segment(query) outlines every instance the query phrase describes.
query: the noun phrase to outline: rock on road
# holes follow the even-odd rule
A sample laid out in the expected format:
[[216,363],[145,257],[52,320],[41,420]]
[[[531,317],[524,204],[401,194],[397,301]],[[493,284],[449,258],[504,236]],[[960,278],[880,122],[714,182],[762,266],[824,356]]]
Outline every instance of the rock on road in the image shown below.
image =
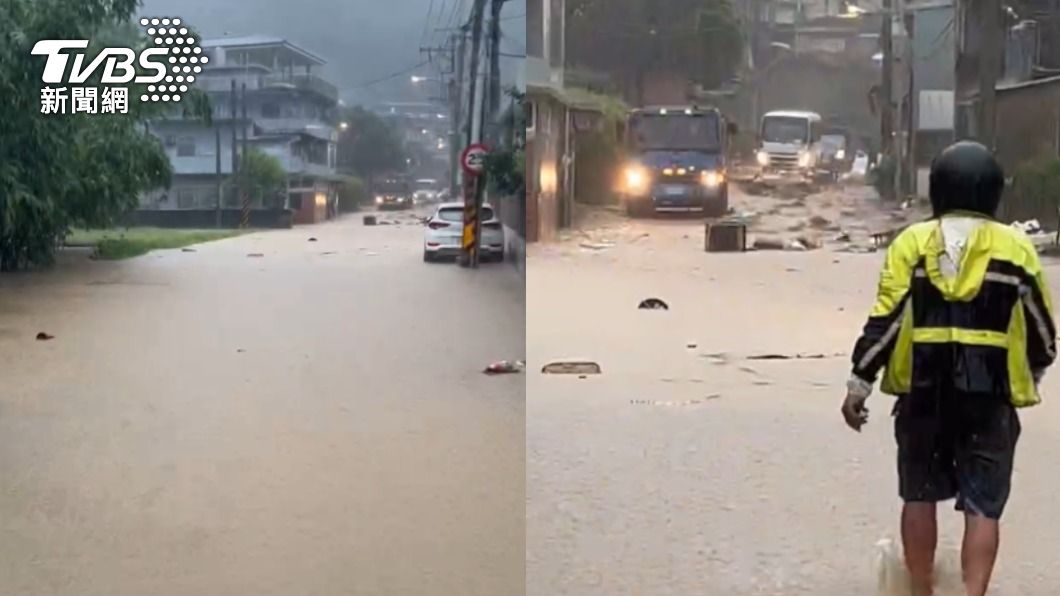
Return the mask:
[[[617,221],[591,232],[594,242],[585,243],[577,233],[567,242],[533,247],[528,259],[527,596],[762,595],[867,596],[875,594],[874,545],[883,536],[897,536],[899,508],[889,398],[878,393],[870,399],[871,421],[860,435],[846,429],[838,412],[849,370],[849,352],[873,300],[881,254],[846,254],[827,249],[807,252],[704,253],[702,222],[666,220]],[[1001,555],[996,572],[997,594],[1047,596],[1058,592],[1060,572],[1052,560],[1060,541],[1051,525],[1060,457],[1055,438],[1060,432],[1055,373],[1044,382],[1045,405],[1025,412],[1012,496],[1003,526]],[[583,378],[538,373],[548,361],[570,358],[597,360],[604,374]],[[951,549],[959,538],[959,521],[950,504],[940,507],[941,545]],[[671,310],[637,310],[638,303],[649,296],[668,301]],[[754,360],[755,354],[820,355],[820,359]],[[1060,266],[1047,264],[1054,294],[1060,294]]]
[[[480,372],[491,360],[522,357],[524,348],[523,283],[507,266],[485,266],[477,271],[421,262],[422,228],[415,224],[363,227],[359,216],[323,225],[259,233],[195,247],[195,252],[162,251],[126,262],[107,263],[65,258],[54,271],[0,277],[0,593],[6,596],[275,595],[383,595],[496,596],[524,591],[524,376],[487,377]],[[50,341],[34,341],[39,330],[56,336]]]

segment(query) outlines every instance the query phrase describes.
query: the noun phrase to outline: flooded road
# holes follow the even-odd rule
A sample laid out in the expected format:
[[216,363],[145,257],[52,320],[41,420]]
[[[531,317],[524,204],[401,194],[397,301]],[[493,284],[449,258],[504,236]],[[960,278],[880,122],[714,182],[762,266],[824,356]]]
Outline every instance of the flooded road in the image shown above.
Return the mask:
[[[35,596],[201,595],[511,595],[523,593],[524,578],[524,376],[487,377],[479,371],[492,360],[522,357],[524,348],[523,285],[517,274],[501,264],[472,271],[421,262],[422,228],[415,224],[363,227],[359,215],[330,224],[266,232],[117,263],[91,262],[67,254],[56,271],[0,278],[0,594]],[[50,342],[33,340],[41,330],[55,336]],[[402,214],[382,218],[406,222]]]
[[[870,397],[871,420],[860,435],[844,426],[839,410],[849,372],[849,352],[873,300],[882,254],[849,254],[835,246],[804,252],[704,253],[702,222],[673,220],[632,221],[601,215],[593,225],[560,244],[533,246],[528,263],[527,592],[528,596],[759,595],[869,596],[876,593],[875,545],[883,536],[897,536],[899,507],[889,396]],[[1060,464],[1060,412],[1054,402],[1060,382],[1054,373],[1043,382],[1045,405],[1025,412],[1012,496],[1004,520],[995,594],[1045,596],[1056,593],[1060,575],[1050,558],[1060,542],[1048,524],[1057,483],[1052,471]],[[541,365],[562,359],[589,359],[602,365],[600,376],[541,375]],[[941,550],[952,549],[959,539],[960,519],[950,504],[940,506]],[[736,209],[772,210],[769,199],[734,195]],[[638,310],[637,303],[650,296],[665,300],[670,310]],[[768,233],[796,228],[799,221],[782,222],[774,216]],[[1054,293],[1060,292],[1060,266],[1048,263]],[[853,195],[823,197],[838,207]],[[791,359],[757,360],[770,354]]]

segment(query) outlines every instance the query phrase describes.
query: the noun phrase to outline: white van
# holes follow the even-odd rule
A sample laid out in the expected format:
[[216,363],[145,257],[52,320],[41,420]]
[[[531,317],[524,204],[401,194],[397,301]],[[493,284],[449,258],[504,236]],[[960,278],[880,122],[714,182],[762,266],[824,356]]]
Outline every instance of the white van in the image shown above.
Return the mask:
[[757,160],[763,174],[777,174],[813,177],[821,160],[821,117],[818,113],[803,111],[774,111],[765,114],[762,118],[759,134]]

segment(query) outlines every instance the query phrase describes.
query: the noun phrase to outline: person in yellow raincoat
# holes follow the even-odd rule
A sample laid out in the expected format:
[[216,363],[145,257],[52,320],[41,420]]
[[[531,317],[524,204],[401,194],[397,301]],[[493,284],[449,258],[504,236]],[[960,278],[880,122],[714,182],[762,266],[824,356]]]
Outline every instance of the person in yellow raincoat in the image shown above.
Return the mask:
[[931,219],[907,227],[889,246],[880,278],[876,302],[853,351],[853,369],[842,411],[847,424],[856,431],[869,420],[865,403],[881,370],[880,391],[897,397],[893,410],[898,456],[899,493],[904,503],[901,520],[902,540],[914,596],[930,595],[937,534],[936,503],[954,498],[966,517],[962,550],[962,574],[968,595],[985,595],[999,545],[999,521],[1009,496],[1015,448],[1021,430],[1017,410],[1039,403],[1038,383],[1056,356],[1056,335],[1050,294],[1035,247],[1023,233],[994,219],[1004,187],[1003,170],[987,148],[974,142],[959,142],[942,151],[934,160],[930,174]]

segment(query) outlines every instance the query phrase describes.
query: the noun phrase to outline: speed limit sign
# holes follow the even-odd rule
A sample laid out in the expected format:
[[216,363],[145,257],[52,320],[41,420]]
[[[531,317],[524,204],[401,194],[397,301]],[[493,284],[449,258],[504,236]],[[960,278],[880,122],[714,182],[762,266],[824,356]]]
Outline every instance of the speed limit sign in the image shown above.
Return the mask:
[[472,176],[478,176],[485,170],[485,157],[488,152],[488,148],[482,144],[472,144],[465,148],[462,153],[460,160],[462,167],[466,173]]

